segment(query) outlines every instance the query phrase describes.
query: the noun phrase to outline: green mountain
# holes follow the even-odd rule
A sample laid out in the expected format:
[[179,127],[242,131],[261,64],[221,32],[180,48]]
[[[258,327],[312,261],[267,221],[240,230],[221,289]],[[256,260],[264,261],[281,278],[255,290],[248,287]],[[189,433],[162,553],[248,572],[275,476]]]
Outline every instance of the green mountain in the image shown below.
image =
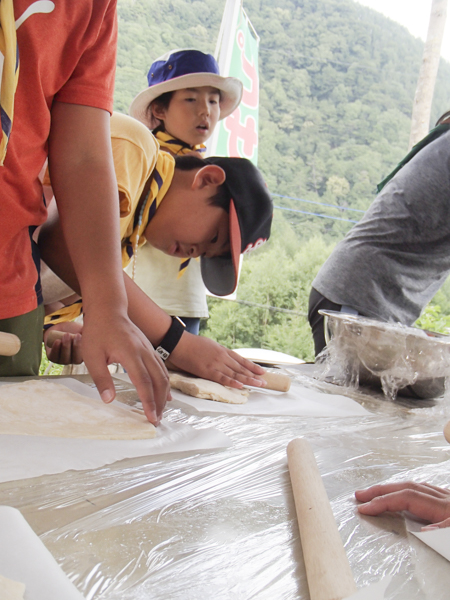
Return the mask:
[[[273,193],[365,209],[373,197],[375,186],[406,152],[409,134],[411,108],[423,51],[423,42],[412,37],[406,29],[372,10],[349,0],[246,0],[244,6],[261,39],[260,48],[261,103],[259,156],[261,168]],[[146,72],[153,59],[173,48],[196,47],[204,51],[214,51],[225,0],[205,2],[182,0],[159,2],[152,0],[119,0],[119,43],[115,109],[125,112],[133,96],[146,86]],[[450,64],[441,61],[432,117],[436,119],[450,105]]]
[[[260,114],[259,165],[274,196],[275,205],[292,210],[275,210],[273,236],[263,249],[246,259],[238,295],[239,300],[267,306],[262,308],[216,300],[211,302],[211,314],[206,333],[229,346],[263,346],[311,358],[311,342],[304,318],[292,313],[305,313],[311,280],[333,246],[363,214],[345,209],[365,210],[374,197],[376,184],[387,175],[407,151],[412,104],[423,52],[423,43],[411,36],[406,29],[378,13],[351,0],[245,0],[244,8],[260,37]],[[115,109],[126,113],[133,97],[146,86],[146,73],[153,60],[170,49],[192,47],[208,52],[214,52],[225,0],[200,1],[196,0],[118,0],[119,38]],[[433,123],[441,113],[450,108],[450,65],[441,59],[432,112]],[[294,312],[290,313],[276,312],[271,306]],[[318,213],[332,219],[294,211]]]

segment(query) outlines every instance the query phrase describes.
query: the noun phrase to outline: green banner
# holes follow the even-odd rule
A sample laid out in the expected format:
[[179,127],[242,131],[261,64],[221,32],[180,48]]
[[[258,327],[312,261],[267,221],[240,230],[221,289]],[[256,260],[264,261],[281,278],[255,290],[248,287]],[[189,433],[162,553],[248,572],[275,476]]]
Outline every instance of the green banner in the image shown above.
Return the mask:
[[258,51],[259,39],[245,12],[241,6],[237,23],[233,36],[233,42],[230,65],[226,75],[236,77],[242,81],[244,87],[242,100],[238,108],[230,115],[220,122],[216,148],[214,154],[222,156],[234,156],[247,158],[257,165],[258,135],[259,76],[258,71]]

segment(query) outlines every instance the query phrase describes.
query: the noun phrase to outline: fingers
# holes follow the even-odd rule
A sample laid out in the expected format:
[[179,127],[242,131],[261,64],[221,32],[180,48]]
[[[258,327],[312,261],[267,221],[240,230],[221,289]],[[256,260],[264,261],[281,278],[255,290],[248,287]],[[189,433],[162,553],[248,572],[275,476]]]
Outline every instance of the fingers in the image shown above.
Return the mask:
[[[171,399],[169,381],[167,371],[162,360],[155,352],[150,343],[140,330],[126,318],[115,321],[115,325],[112,329],[108,320],[106,328],[101,317],[85,320],[83,335],[81,336],[82,326],[72,323],[62,324],[50,329],[66,332],[62,337],[53,341],[51,348],[46,345],[46,352],[49,360],[62,364],[78,364],[84,359],[90,374],[104,402],[109,403],[115,398],[115,390],[112,378],[107,365],[116,362],[123,365],[136,389],[143,406],[144,412],[149,421],[155,425],[159,424],[166,401]],[[44,336],[47,341],[48,332]]]
[[266,383],[263,379],[254,376],[253,372],[244,367],[240,364],[234,361],[228,357],[224,357],[223,361],[215,368],[216,377],[215,381],[224,385],[239,389],[243,387],[244,385],[256,387],[265,387]]
[[[261,387],[261,383],[259,381],[252,378],[242,378],[242,376],[232,372],[229,376],[217,370],[214,374],[214,371],[209,378],[213,381],[225,386],[231,387],[237,389],[242,389],[246,385],[256,387]],[[240,380],[243,379],[243,381]]]
[[82,339],[82,348],[84,360],[91,376],[104,402],[111,402],[115,396],[115,391],[112,379],[107,367],[110,363],[119,363],[124,367],[136,389],[145,414],[148,420],[155,425],[159,425],[165,403],[170,397],[170,387],[167,373],[163,363],[142,331],[132,323],[128,316],[120,313],[113,315],[110,309],[109,313],[85,312],[84,325]]
[[444,490],[426,483],[420,483],[409,481],[404,482],[383,484],[378,484],[363,490],[357,490],[355,493],[355,497],[362,502],[369,502],[374,498],[395,492],[398,492],[404,490],[414,490],[438,497],[442,497],[442,494],[449,493],[448,490]]
[[79,364],[82,362],[81,339],[81,334],[75,334],[65,333],[62,338],[54,341],[51,348],[46,345],[45,347],[47,356],[51,362],[64,365],[73,364]]
[[250,360],[246,359],[235,352],[231,350],[226,350],[229,356],[244,369],[258,376],[263,376],[265,373],[265,369]]
[[358,511],[363,514],[375,516],[387,511],[408,511],[418,517],[433,522],[439,522],[450,516],[450,497],[444,494],[444,497],[440,496],[436,491],[425,484],[417,484],[410,482],[406,483],[382,485],[356,492],[357,499],[367,503],[358,506]]
[[241,389],[244,385],[256,387],[266,387],[266,382],[253,374],[252,372],[243,367],[239,364],[231,361],[225,356],[214,365],[209,372],[208,378],[220,384],[238,389]]
[[112,378],[108,370],[106,361],[97,360],[86,357],[86,365],[94,383],[104,403],[109,403],[114,400],[116,393]]
[[195,375],[227,386],[239,389],[246,385],[257,387],[265,387],[266,383],[261,376],[265,373],[264,369],[208,338],[194,335],[185,332],[170,357],[172,363],[178,368]]
[[431,524],[421,528],[421,531],[425,531],[437,529],[442,528],[450,527],[450,517],[443,521],[436,523]]
[[235,387],[238,382],[242,384],[257,387],[266,387],[267,383],[263,376],[265,374],[265,370],[258,365],[242,357],[230,350],[226,350],[228,357],[231,361],[227,365],[231,372],[227,375],[234,381],[232,387]]
[[225,348],[214,342],[215,346],[214,350],[216,353],[216,360],[213,366],[216,376],[213,380],[224,385],[240,389],[245,385],[257,387],[266,387],[266,382],[261,376],[266,372],[263,368],[237,354],[231,350]]
[[44,333],[44,340],[47,357],[54,363],[63,364],[79,364],[83,361],[81,347],[81,339],[82,325],[78,323],[70,322],[66,323],[60,323],[47,329]]
[[450,490],[445,488],[441,488],[427,483],[423,483],[422,486],[427,489],[429,493],[438,497],[442,498],[446,498],[450,497]]
[[78,334],[73,337],[72,342],[72,363],[75,364],[80,364],[83,362],[82,353],[82,338],[81,334]]
[[142,403],[144,411],[149,421],[155,425],[159,424],[162,417],[163,410],[166,402],[171,400],[170,387],[168,374],[163,362],[159,356],[154,351],[147,356],[144,356],[141,364],[135,361],[131,364],[129,369],[125,367]]
[[171,399],[167,372],[159,359],[152,350],[142,350],[138,352],[134,352],[132,356],[110,361],[92,360],[86,361],[89,372],[104,402],[111,402],[115,396],[114,384],[108,370],[101,367],[109,362],[120,362],[126,370],[142,404],[145,415],[151,423],[157,426],[160,422],[166,401]]

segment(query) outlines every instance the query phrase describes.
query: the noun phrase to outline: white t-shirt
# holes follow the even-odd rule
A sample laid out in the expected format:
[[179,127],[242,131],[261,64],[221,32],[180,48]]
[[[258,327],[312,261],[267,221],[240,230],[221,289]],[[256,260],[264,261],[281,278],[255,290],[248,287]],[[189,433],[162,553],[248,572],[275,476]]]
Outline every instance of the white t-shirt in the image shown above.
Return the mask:
[[[175,257],[169,256],[151,246],[147,243],[138,250],[136,264],[135,281],[144,292],[159,306],[167,313],[173,316],[197,318],[208,317],[208,309],[206,299],[206,290],[202,280],[200,269],[200,261],[192,259],[182,276],[178,278],[180,259]],[[125,270],[131,275],[131,264]]]

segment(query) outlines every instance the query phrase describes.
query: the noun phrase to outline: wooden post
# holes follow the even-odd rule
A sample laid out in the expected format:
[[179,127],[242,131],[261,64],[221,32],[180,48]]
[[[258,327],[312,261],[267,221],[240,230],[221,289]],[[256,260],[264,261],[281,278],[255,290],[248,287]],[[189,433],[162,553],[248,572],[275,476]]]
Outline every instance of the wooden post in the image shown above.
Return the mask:
[[430,127],[430,116],[435,84],[439,65],[442,41],[445,27],[447,10],[447,0],[432,0],[429,24],[419,76],[413,104],[409,149],[410,149],[428,134]]

